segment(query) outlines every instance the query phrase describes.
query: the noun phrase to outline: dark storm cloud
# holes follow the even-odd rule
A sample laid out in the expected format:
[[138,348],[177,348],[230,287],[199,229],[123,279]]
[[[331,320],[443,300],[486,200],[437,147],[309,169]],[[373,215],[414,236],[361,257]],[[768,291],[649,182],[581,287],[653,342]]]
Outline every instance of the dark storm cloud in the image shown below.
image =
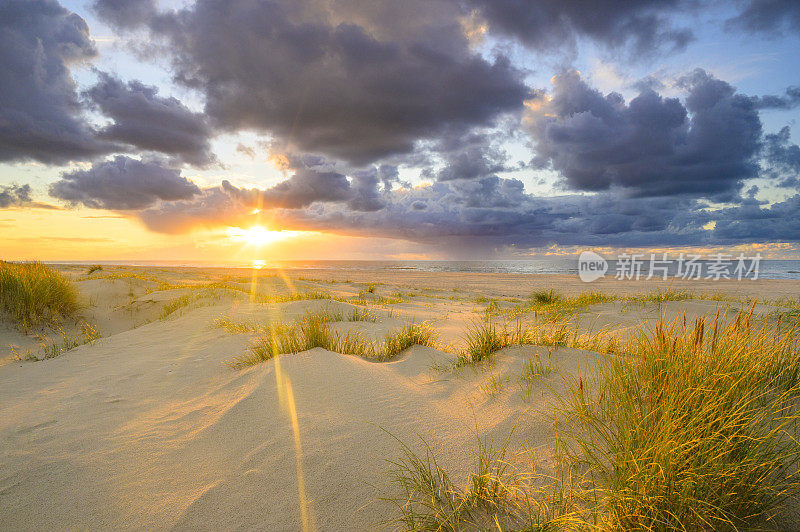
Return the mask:
[[[276,211],[274,219],[287,227],[306,230],[330,231],[343,234],[397,238],[433,245],[450,252],[511,246],[525,248],[551,245],[611,245],[628,246],[683,245],[704,243],[709,235],[701,226],[710,220],[695,200],[667,198],[626,199],[610,192],[591,196],[571,195],[555,197],[536,197],[523,193],[519,182],[498,178],[496,182],[461,181],[460,185],[469,184],[471,189],[455,189],[456,182],[436,183],[428,187],[396,191],[386,198],[387,204],[384,209],[370,212],[353,212],[334,204],[319,205],[316,209]],[[477,187],[490,201],[470,202]]]
[[[165,40],[173,57],[177,81],[205,93],[206,111],[219,127],[232,130],[247,128],[269,132],[295,144],[298,150],[334,156],[355,164],[369,163],[388,155],[410,152],[418,140],[479,126],[491,125],[501,113],[519,111],[529,92],[518,72],[503,55],[491,61],[473,53],[449,2],[376,3],[342,1],[322,4],[289,2],[201,0],[181,11],[153,13],[147,19],[152,34]],[[103,12],[109,18],[108,3],[103,3]]]
[[536,164],[542,167],[550,166],[562,175],[568,188],[595,192],[619,186],[629,194],[640,197],[677,195],[704,196],[724,200],[734,197],[743,180],[757,176],[756,158],[760,150],[761,123],[752,99],[736,93],[732,86],[698,69],[678,81],[686,93],[685,104],[675,98],[664,98],[648,88],[627,104],[616,92],[605,95],[587,85],[577,72],[567,72],[555,77],[552,100],[542,100],[530,111],[531,133],[537,146]]
[[681,50],[694,38],[690,29],[674,27],[669,17],[678,9],[691,8],[697,3],[684,0],[599,0],[589,3],[577,0],[540,0],[533,2],[526,0],[466,0],[466,5],[473,7],[488,24],[490,31],[508,35],[537,50],[562,50],[575,47],[577,37],[587,38],[609,48],[619,48],[630,46],[635,55],[651,54],[662,49]]
[[373,167],[367,170],[364,170],[354,173],[352,180],[352,188],[355,195],[349,200],[348,205],[352,210],[359,211],[374,211],[379,210],[385,207],[385,203],[382,199],[379,189],[380,179],[378,168]]
[[52,184],[49,191],[51,196],[73,204],[82,204],[91,208],[119,210],[129,210],[142,209],[150,206],[159,200],[172,201],[190,198],[200,193],[200,188],[182,176],[180,170],[166,167],[157,161],[141,161],[122,156],[118,156],[111,160],[94,163],[90,169],[63,173],[60,180]]
[[327,160],[313,156],[289,157],[289,169],[293,172],[290,177],[274,186],[264,190],[238,188],[226,181],[222,182],[222,188],[245,204],[259,208],[277,208],[298,209],[306,207],[316,202],[339,202],[351,200],[354,196],[354,191],[345,175],[333,170]]
[[112,25],[118,27],[131,27],[140,25],[146,23],[155,12],[156,6],[155,0],[96,0],[93,5],[94,9],[98,16],[106,20]]
[[787,125],[777,133],[765,135],[764,144],[764,163],[766,171],[770,176],[779,180],[779,186],[794,187],[800,185],[800,146],[790,143],[790,129]]
[[474,131],[466,134],[442,138],[432,150],[443,160],[444,165],[436,172],[426,168],[425,173],[426,177],[434,177],[440,181],[447,181],[463,179],[481,179],[509,169],[507,165],[508,154],[500,147],[502,141],[509,138],[504,135],[493,135]]
[[746,242],[777,242],[796,241],[800,240],[800,195],[795,195],[765,208],[755,201],[746,202],[741,205],[722,209],[717,215],[716,226],[713,233],[714,239],[718,241],[731,243]]
[[13,206],[17,206],[24,205],[31,202],[31,188],[29,184],[19,185],[14,184],[0,187],[0,208],[7,208]]
[[727,21],[728,28],[734,30],[743,29],[754,33],[758,32],[770,36],[774,36],[785,31],[794,32],[800,31],[800,2],[793,0],[750,0],[739,15]]
[[[269,215],[272,222],[288,229],[321,231],[352,235],[403,239],[437,246],[440,250],[457,253],[469,250],[514,246],[522,248],[556,243],[562,245],[680,245],[704,243],[710,233],[701,229],[710,219],[696,200],[681,198],[624,198],[612,192],[589,196],[569,195],[554,197],[536,197],[525,193],[521,181],[492,177],[482,179],[435,183],[431,186],[397,189],[380,194],[381,209],[356,211],[348,201],[317,201],[305,208],[294,209],[274,208]],[[187,201],[163,202],[137,214],[147,227],[155,231],[171,233],[186,231],[193,227],[247,224],[256,221],[251,213],[259,194],[258,190],[244,191],[227,183],[207,190]]]
[[768,95],[760,97],[755,97],[754,100],[756,107],[760,109],[771,109],[790,110],[800,105],[800,87],[795,86],[786,88],[785,95],[781,96],[773,95]]
[[200,166],[210,164],[214,159],[211,153],[209,139],[212,133],[202,114],[194,113],[175,98],[158,96],[158,88],[145,85],[138,81],[124,82],[109,74],[100,72],[99,82],[83,94],[105,115],[113,120],[112,124],[99,131],[99,136],[110,141],[127,144],[141,149],[155,151],[175,156],[188,163]]
[[237,189],[228,183],[227,188],[231,190],[237,190],[243,199],[250,197],[249,202],[267,208],[274,208],[278,207],[294,209],[306,207],[315,202],[345,201],[351,197],[350,184],[345,175],[334,172],[319,171],[314,169],[304,168],[296,171],[289,179],[263,191]]
[[0,0],[0,161],[33,160],[56,164],[88,158],[108,151],[113,147],[95,138],[91,129],[80,116],[80,108],[75,85],[69,71],[70,65],[93,58],[96,52],[85,21],[79,16],[64,9],[54,0]]

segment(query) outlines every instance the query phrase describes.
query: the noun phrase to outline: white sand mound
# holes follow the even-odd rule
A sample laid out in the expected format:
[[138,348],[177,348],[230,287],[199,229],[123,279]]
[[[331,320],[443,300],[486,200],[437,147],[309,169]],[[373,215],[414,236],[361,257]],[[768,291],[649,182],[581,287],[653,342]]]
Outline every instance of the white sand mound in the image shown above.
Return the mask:
[[[443,371],[453,356],[416,345],[395,362],[379,363],[320,350],[282,357],[245,370],[233,370],[224,363],[245,352],[249,337],[211,326],[220,315],[243,321],[294,320],[309,311],[352,312],[353,305],[324,299],[265,305],[251,302],[246,293],[217,289],[159,321],[161,310],[182,295],[199,295],[189,288],[153,292],[162,283],[234,282],[249,287],[250,271],[139,269],[108,267],[109,273],[142,273],[159,279],[87,279],[77,283],[85,301],[84,315],[106,337],[50,360],[33,363],[11,362],[8,344],[33,345],[36,340],[2,324],[0,330],[0,393],[0,528],[6,530],[77,529],[234,529],[298,530],[305,521],[320,530],[368,530],[393,516],[393,506],[377,498],[401,495],[390,481],[388,461],[401,458],[400,440],[424,453],[423,438],[456,481],[465,483],[472,464],[477,430],[501,443],[514,427],[510,454],[530,446],[539,471],[548,473],[553,433],[549,416],[554,397],[563,391],[563,375],[584,375],[596,365],[599,355],[571,349],[515,347],[498,352],[494,365]],[[282,276],[259,279],[258,292],[285,296],[297,289],[323,289],[335,294],[356,294],[365,288],[357,283],[380,282],[369,309],[378,322],[336,322],[336,329],[358,330],[375,339],[408,320],[430,320],[445,342],[459,342],[467,325],[482,317],[486,304],[476,304],[477,297],[524,297],[533,289],[556,287],[570,294],[588,288],[572,277],[359,272],[319,273],[319,277],[338,277],[338,283],[289,282]],[[572,319],[583,329],[629,331],[660,316],[712,317],[723,304],[712,301],[678,301],[662,305],[613,302],[589,307]],[[733,294],[775,299],[781,295],[797,297],[798,284],[759,280],[748,284],[718,284]],[[548,376],[521,382],[523,365],[537,356],[555,369]],[[636,294],[659,286],[601,280],[590,287]],[[415,290],[397,304],[378,303],[378,298]],[[714,283],[675,285],[676,289],[712,290]],[[776,307],[759,306],[756,311],[765,316]],[[73,270],[83,276],[85,266]]]
[[[492,399],[480,390],[488,371],[467,369],[455,375],[431,369],[432,364],[443,364],[451,355],[420,347],[411,348],[401,360],[381,364],[318,349],[280,358],[243,371],[234,371],[222,363],[245,350],[248,336],[209,327],[209,318],[220,309],[201,308],[175,319],[151,324],[109,337],[49,361],[8,365],[0,373],[0,516],[5,529],[161,528],[208,529],[252,528],[289,531],[300,528],[304,514],[322,530],[369,529],[392,516],[392,505],[375,499],[398,494],[387,473],[390,459],[400,458],[400,446],[390,433],[420,451],[423,437],[457,478],[466,479],[476,441],[475,426],[502,440],[527,407],[511,378],[534,348],[512,350],[499,356],[491,371],[510,382],[507,391]],[[534,445],[545,444],[552,435],[544,414],[528,413],[519,427],[519,435]],[[552,357],[563,361],[588,360],[572,350],[555,350]],[[305,505],[301,504],[298,476],[302,479]],[[289,303],[291,311],[300,311],[298,303]],[[544,401],[544,385],[535,402]]]

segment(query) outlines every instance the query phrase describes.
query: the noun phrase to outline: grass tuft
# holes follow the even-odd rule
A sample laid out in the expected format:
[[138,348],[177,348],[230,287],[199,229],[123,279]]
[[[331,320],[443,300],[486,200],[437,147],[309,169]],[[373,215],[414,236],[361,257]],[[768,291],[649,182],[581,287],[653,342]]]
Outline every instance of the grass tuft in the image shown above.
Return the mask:
[[542,290],[536,291],[531,294],[530,299],[534,302],[539,305],[551,304],[556,302],[562,299],[562,296],[554,291],[553,288],[549,290]]
[[[334,352],[382,361],[386,361],[394,358],[413,345],[436,346],[437,336],[434,330],[426,324],[410,323],[388,334],[382,342],[376,344],[360,333],[352,332],[342,333],[330,328],[331,321],[343,321],[340,316],[324,312],[309,313],[293,323],[275,322],[262,329],[251,344],[248,353],[234,359],[230,364],[233,368],[240,368],[261,363],[280,354],[292,354],[309,350],[318,347]],[[235,332],[244,332],[250,328],[246,325],[237,324],[228,319],[219,319],[217,324]]]
[[534,474],[519,474],[506,458],[509,440],[497,449],[491,439],[479,437],[473,468],[466,488],[460,489],[436,459],[429,445],[423,440],[425,456],[413,452],[405,443],[400,442],[403,458],[397,461],[390,461],[392,480],[404,494],[400,497],[383,499],[395,504],[399,514],[397,518],[386,524],[411,531],[508,530],[524,530],[537,531],[558,530],[569,525],[572,503],[559,488],[553,489],[558,484]]
[[800,445],[797,440],[800,391],[800,349],[795,331],[782,331],[774,325],[752,326],[750,316],[739,316],[734,320],[716,319],[708,324],[703,318],[688,326],[685,318],[644,331],[627,342],[621,356],[608,357],[592,379],[574,381],[563,412],[563,423],[571,435],[565,448],[574,461],[585,464],[598,483],[597,493],[607,526],[614,529],[672,529],[687,530],[767,527],[785,500],[800,493]]
[[61,329],[57,330],[61,339],[55,341],[51,341],[43,335],[40,339],[38,352],[35,353],[28,349],[24,354],[18,351],[12,346],[11,350],[13,355],[16,360],[25,361],[40,361],[57,357],[77,347],[91,342],[101,337],[100,334],[94,326],[84,322],[81,326],[81,333],[78,335],[70,335],[66,333]]
[[101,265],[91,265],[87,270],[86,274],[89,275],[97,271],[103,271],[103,266]]
[[419,345],[434,348],[438,345],[438,336],[436,332],[429,324],[425,323],[420,324],[412,322],[388,334],[385,338],[383,344],[383,349],[379,351],[377,358],[382,361],[393,359],[407,349],[415,345]]
[[40,263],[12,263],[0,261],[0,309],[19,327],[24,330],[43,325],[50,325],[62,318],[73,316],[78,309],[78,292],[70,281],[60,273]]

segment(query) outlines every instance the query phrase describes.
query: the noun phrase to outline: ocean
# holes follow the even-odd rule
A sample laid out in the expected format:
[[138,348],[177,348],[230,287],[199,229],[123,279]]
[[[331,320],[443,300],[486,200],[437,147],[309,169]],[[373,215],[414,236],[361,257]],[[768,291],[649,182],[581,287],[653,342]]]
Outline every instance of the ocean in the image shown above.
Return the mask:
[[[448,260],[444,261],[390,260],[378,261],[362,260],[259,261],[258,266],[264,268],[299,269],[336,269],[360,271],[379,270],[407,270],[429,272],[461,272],[523,274],[571,274],[578,275],[578,257],[555,257],[545,258],[510,260],[482,260],[466,261]],[[144,266],[203,267],[252,267],[253,263],[245,262],[233,262],[227,263],[191,261],[132,261],[50,261],[59,264],[90,264]],[[758,279],[791,279],[800,280],[800,260],[772,260],[762,259],[758,265]],[[614,276],[621,265],[616,261],[611,260],[605,276]],[[667,266],[667,276],[674,277],[679,267],[675,261]],[[700,260],[703,278],[713,261],[709,260]],[[644,261],[642,268],[643,277],[647,277],[648,261]],[[731,274],[736,264],[735,260],[731,265]]]

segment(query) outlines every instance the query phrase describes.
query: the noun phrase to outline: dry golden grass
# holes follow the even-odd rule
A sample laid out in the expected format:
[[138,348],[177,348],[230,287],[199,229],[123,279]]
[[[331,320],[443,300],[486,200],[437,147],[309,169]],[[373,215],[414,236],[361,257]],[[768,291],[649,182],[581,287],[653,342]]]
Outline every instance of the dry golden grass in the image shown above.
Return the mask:
[[[546,491],[519,480],[536,476],[534,471],[508,473],[502,456],[495,458],[480,445],[476,453],[494,467],[478,469],[473,477],[496,488],[476,492],[474,486],[458,490],[429,450],[424,457],[413,453],[404,445],[405,458],[393,466],[392,474],[406,495],[398,503],[397,524],[408,530],[466,530],[487,528],[525,530],[735,530],[772,528],[785,503],[800,496],[800,444],[797,440],[800,416],[800,344],[796,328],[769,321],[754,323],[751,313],[686,324],[685,318],[643,329],[628,337],[577,335],[568,324],[509,328],[488,324],[477,324],[466,337],[471,341],[462,359],[471,364],[488,358],[498,348],[515,343],[582,346],[608,353],[592,376],[576,376],[568,381],[569,393],[556,404],[557,469],[566,480],[551,483]],[[520,378],[535,378],[553,371],[541,360],[529,362]]]
[[[413,345],[421,345],[433,347],[437,344],[437,333],[427,324],[410,323],[386,335],[382,342],[374,342],[360,333],[350,332],[342,333],[331,328],[329,323],[337,321],[344,321],[344,316],[340,313],[323,312],[309,313],[292,323],[275,322],[256,330],[258,336],[252,341],[247,353],[233,360],[231,366],[237,368],[253,365],[270,359],[280,354],[291,354],[306,351],[317,347],[343,354],[358,356],[379,361],[391,360]],[[254,329],[250,326],[236,324],[224,319],[217,324],[234,332],[248,332]],[[350,314],[350,318],[365,316],[360,314]]]
[[56,271],[40,263],[12,263],[0,261],[0,309],[19,327],[24,330],[34,327],[53,323],[64,317],[71,317],[78,309],[78,293],[72,283],[65,277]]

